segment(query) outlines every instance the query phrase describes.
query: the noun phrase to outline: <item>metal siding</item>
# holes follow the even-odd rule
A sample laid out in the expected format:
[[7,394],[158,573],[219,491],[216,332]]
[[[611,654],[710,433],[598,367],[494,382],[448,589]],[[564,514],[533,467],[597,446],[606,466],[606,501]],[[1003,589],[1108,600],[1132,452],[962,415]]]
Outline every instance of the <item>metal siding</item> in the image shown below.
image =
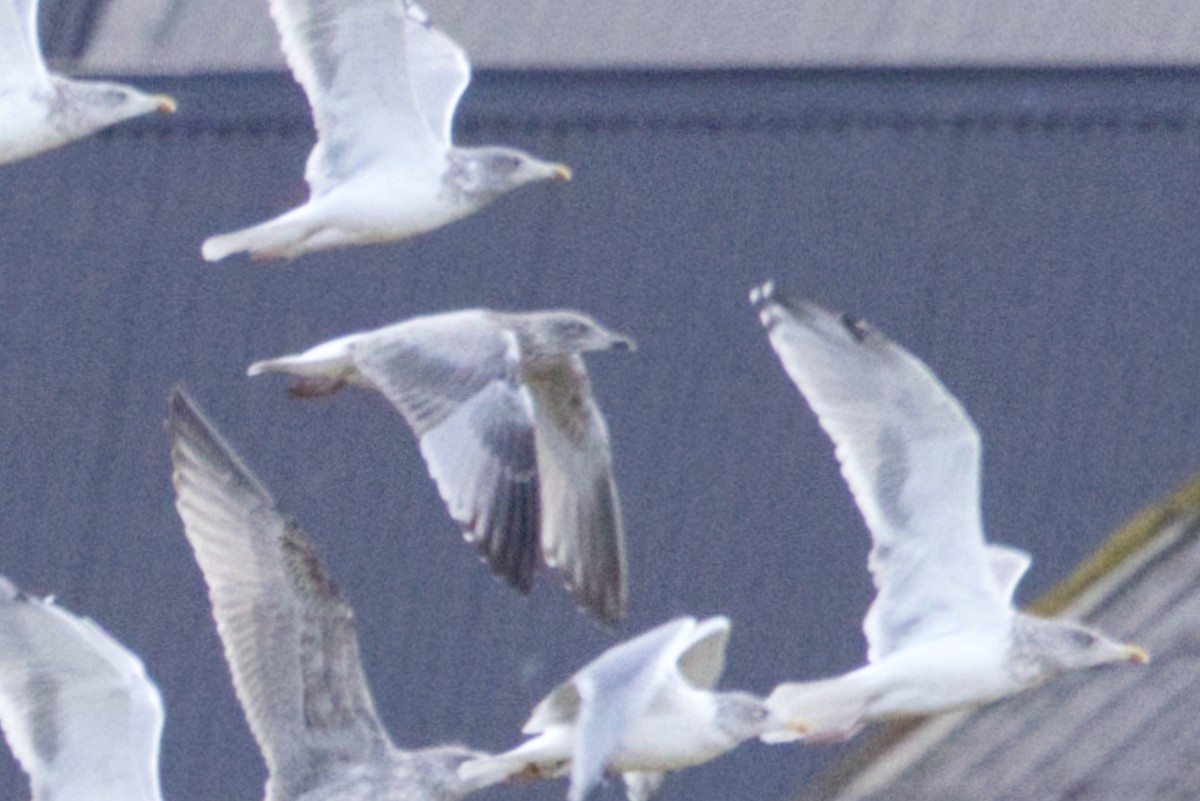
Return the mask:
[[[601,3],[584,0],[527,0],[483,3],[466,0],[427,0],[435,21],[465,46],[477,65],[486,68],[643,68],[986,65],[995,66],[1200,65],[1200,9],[1185,0],[1144,0],[1134,3],[1111,0],[1010,0],[1000,3],[941,0],[744,3],[740,0],[629,0]],[[265,0],[208,0],[184,4],[173,0],[110,0],[80,68],[92,72],[178,73],[284,68]]]
[[[597,396],[609,419],[630,544],[632,615],[620,633],[635,633],[679,613],[726,613],[735,621],[724,685],[765,692],[778,680],[816,677],[854,667],[864,654],[858,626],[870,598],[865,532],[839,476],[830,445],[779,367],[745,297],[765,277],[865,317],[929,362],[975,417],[985,438],[984,515],[992,536],[1038,555],[1021,598],[1050,586],[1127,516],[1198,465],[1195,297],[1200,295],[1196,75],[1189,73],[889,73],[485,74],[469,94],[461,127],[470,142],[508,142],[575,167],[571,185],[528,187],[467,220],[409,242],[316,255],[286,265],[202,264],[198,245],[205,235],[259,220],[303,199],[302,164],[312,140],[301,95],[284,75],[162,82],[182,102],[179,115],[140,121],[6,169],[0,205],[0,358],[6,447],[0,452],[1,570],[30,591],[57,594],[71,609],[92,616],[144,657],[169,707],[162,770],[166,796],[176,800],[259,797],[264,770],[232,693],[198,572],[173,512],[163,420],[167,389],[181,379],[285,506],[314,537],[357,613],[367,673],[385,723],[404,746],[457,738],[493,750],[513,745],[535,701],[614,638],[580,617],[550,579],[525,601],[491,579],[448,521],[406,427],[382,399],[353,391],[311,404],[286,399],[282,380],[244,378],[247,363],[420,313],[479,304],[501,308],[578,307],[639,340],[639,352],[589,358]],[[786,798],[845,747],[770,749],[752,743],[726,758],[668,780],[664,799]],[[561,798],[562,785],[497,789],[481,798]],[[0,772],[0,794],[19,798],[25,782],[10,764]]]

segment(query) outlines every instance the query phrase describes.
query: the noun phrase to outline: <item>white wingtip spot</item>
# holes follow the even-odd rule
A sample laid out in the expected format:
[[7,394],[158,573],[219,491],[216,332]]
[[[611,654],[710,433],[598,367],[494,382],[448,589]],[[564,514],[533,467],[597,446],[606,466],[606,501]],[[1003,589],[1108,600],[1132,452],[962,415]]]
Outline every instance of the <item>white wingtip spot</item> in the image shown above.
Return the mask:
[[751,303],[756,305],[760,303],[768,300],[772,297],[775,288],[773,280],[768,280],[762,284],[753,288],[750,292],[750,299]]

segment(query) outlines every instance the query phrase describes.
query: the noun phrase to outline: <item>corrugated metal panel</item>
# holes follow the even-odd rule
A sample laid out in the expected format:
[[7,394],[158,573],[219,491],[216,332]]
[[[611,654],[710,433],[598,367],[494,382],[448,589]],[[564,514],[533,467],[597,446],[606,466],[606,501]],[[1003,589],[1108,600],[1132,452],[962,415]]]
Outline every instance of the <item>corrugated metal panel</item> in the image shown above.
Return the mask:
[[[160,425],[167,388],[182,378],[267,484],[314,536],[358,614],[369,677],[383,717],[406,746],[457,737],[489,749],[511,745],[535,700],[613,639],[578,616],[550,580],[525,601],[493,582],[448,521],[407,430],[384,401],[359,392],[308,404],[287,400],[278,381],[243,377],[248,362],[419,313],[478,304],[510,309],[576,305],[639,340],[639,352],[590,359],[597,395],[609,418],[630,537],[632,633],[679,613],[729,613],[735,624],[725,685],[764,692],[780,679],[804,679],[852,668],[864,655],[858,627],[870,597],[864,530],[838,474],[831,448],[781,370],[745,298],[749,287],[768,277],[868,318],[928,361],[976,417],[985,439],[984,516],[994,537],[1038,554],[1023,597],[1053,584],[1133,511],[1192,471],[1200,460],[1195,300],[1200,294],[1198,83],[1195,73],[944,73],[588,75],[482,75],[461,120],[466,140],[510,142],[576,167],[571,185],[529,187],[468,220],[410,242],[317,255],[286,265],[202,264],[198,245],[206,234],[259,220],[303,198],[302,165],[312,140],[303,99],[287,75],[163,81],[182,103],[179,115],[142,120],[6,169],[0,207],[0,414],[6,441],[0,452],[0,571],[97,619],[145,657],[169,704],[162,777],[170,799],[258,798],[263,769],[229,685],[201,583],[171,506],[168,460]],[[839,750],[752,746],[667,782],[665,799],[787,798]],[[562,785],[497,790],[480,798],[562,798]],[[10,763],[0,774],[0,795],[20,797],[23,782]]]
[[[1200,65],[1200,7],[1184,0],[1146,0],[1134,3],[1117,0],[1010,0],[1000,3],[942,0],[745,3],[739,0],[590,2],[586,0],[528,0],[482,3],[465,0],[427,0],[435,20],[468,49],[477,65],[488,68],[637,68],[939,66]],[[283,69],[283,63],[264,0],[207,0],[198,3],[173,0],[110,0],[104,21],[80,68],[103,72],[178,74],[209,71]]]

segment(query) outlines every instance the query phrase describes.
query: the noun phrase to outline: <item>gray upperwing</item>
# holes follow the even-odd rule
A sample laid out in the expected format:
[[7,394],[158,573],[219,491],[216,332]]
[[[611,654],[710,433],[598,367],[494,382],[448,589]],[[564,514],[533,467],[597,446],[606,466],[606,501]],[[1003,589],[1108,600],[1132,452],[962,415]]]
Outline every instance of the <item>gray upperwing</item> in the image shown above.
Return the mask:
[[731,624],[728,618],[723,616],[716,616],[699,622],[689,637],[690,644],[679,658],[679,670],[682,676],[696,687],[702,689],[710,689],[714,688],[723,672],[725,664],[725,653],[730,634]]
[[367,340],[354,350],[354,359],[360,375],[376,387],[400,411],[419,438],[421,451],[448,511],[493,570],[521,592],[530,592],[540,553],[538,538],[540,500],[533,420],[526,391],[517,381],[517,344],[509,332],[492,324],[490,314],[471,311],[414,320],[384,337]]
[[164,717],[160,694],[146,675],[142,662],[91,620],[73,615],[52,602],[20,594],[6,579],[0,578],[0,725],[11,748],[31,779],[34,801],[88,801],[111,798],[126,801],[161,801],[158,771],[159,746]]
[[577,721],[581,704],[581,698],[573,677],[559,685],[540,701],[521,730],[523,734],[538,734],[557,724],[567,724]]
[[352,613],[304,532],[278,509],[273,499],[180,388],[170,397],[169,431],[178,511],[209,589],[213,610],[238,697],[269,768],[267,799],[295,798],[320,782],[331,767],[364,759],[391,746],[380,724],[362,670]]
[[534,412],[537,425],[537,461],[542,489],[541,544],[547,563],[558,569],[577,602],[600,621],[613,624],[627,612],[628,583],[622,516],[612,468],[611,451],[606,423],[592,396],[588,377],[579,355],[572,355],[549,367],[526,373],[526,381],[534,397]]
[[868,564],[879,592],[864,622],[872,662],[906,644],[995,620],[1007,613],[987,567],[979,504],[980,435],[963,408],[920,360],[864,323],[802,299],[785,296],[768,284],[752,295],[779,359],[834,443],[841,470],[874,540]]

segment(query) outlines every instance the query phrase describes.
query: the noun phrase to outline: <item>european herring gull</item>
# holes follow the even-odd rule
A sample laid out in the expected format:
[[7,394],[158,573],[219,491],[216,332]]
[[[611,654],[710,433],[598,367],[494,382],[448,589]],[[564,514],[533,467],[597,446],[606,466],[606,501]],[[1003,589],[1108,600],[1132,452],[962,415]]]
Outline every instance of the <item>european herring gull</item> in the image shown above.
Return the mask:
[[42,56],[38,36],[38,0],[0,0],[0,164],[16,161],[65,144],[127,119],[154,111],[175,111],[175,100],[163,95],[149,95],[129,86],[109,82],[71,79],[49,72]]
[[31,778],[32,801],[161,801],[158,770],[160,738],[165,720],[160,694],[146,674],[142,662],[91,620],[73,615],[50,600],[22,595],[8,580],[0,577],[0,725],[16,758]]
[[310,193],[308,203],[255,227],[209,238],[202,246],[203,258],[212,262],[245,250],[256,260],[295,258],[305,253],[349,245],[393,241],[422,233],[467,216],[509,191],[532,181],[569,179],[572,173],[565,165],[541,161],[519,150],[503,147],[460,148],[452,144],[453,114],[470,78],[469,61],[460,46],[430,24],[424,9],[410,0],[270,0],[270,6],[290,68],[308,96],[318,139],[304,170]]
[[783,294],[768,283],[750,293],[778,357],[833,442],[843,475],[874,539],[868,564],[878,593],[862,625],[869,646],[867,666],[830,680],[779,685],[767,701],[785,717],[807,723],[811,740],[848,738],[867,722],[898,716],[924,715],[986,703],[1044,682],[1064,672],[1114,662],[1145,663],[1149,654],[1135,646],[1117,643],[1096,631],[1073,622],[1037,618],[1013,609],[1012,595],[1031,558],[1026,552],[986,542],[980,516],[980,437],[968,414],[922,362],[863,322]]
[[208,587],[214,615],[238,698],[269,769],[264,801],[372,801],[456,801],[483,785],[459,779],[456,769],[462,761],[484,755],[460,746],[444,746],[409,752],[396,748],[380,723],[362,670],[353,614],[305,533],[276,506],[275,501],[179,388],[170,397],[168,422],[177,510]]
[[519,776],[554,777],[570,772],[569,801],[583,801],[607,771],[624,774],[629,797],[647,799],[657,787],[664,773],[706,762],[726,753],[747,739],[787,727],[760,699],[743,692],[719,692],[712,689],[723,671],[730,621],[720,616],[698,622],[690,616],[677,619],[609,649],[553,691],[536,706],[522,733],[536,736],[508,752],[464,763],[459,772],[464,779],[491,783]]
[[248,367],[250,376],[273,370],[297,376],[291,392],[299,396],[325,395],[351,383],[377,390],[393,403],[419,438],[420,450],[450,514],[494,572],[523,594],[531,590],[540,551],[548,565],[557,569],[578,603],[599,620],[612,623],[626,612],[627,588],[623,530],[606,423],[593,398],[581,351],[634,348],[631,340],[574,311],[506,313],[474,309],[413,318],[387,327],[322,343],[302,353],[257,362]]

